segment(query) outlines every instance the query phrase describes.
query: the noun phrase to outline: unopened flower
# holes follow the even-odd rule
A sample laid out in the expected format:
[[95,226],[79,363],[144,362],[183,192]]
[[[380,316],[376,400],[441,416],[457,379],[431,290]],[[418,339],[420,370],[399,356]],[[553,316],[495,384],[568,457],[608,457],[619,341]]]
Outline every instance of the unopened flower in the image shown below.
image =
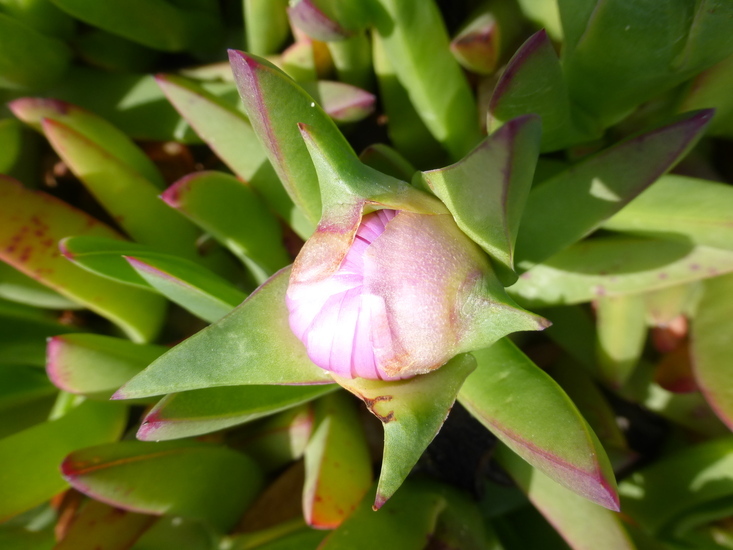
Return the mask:
[[[345,236],[342,229],[323,224],[295,262],[287,294],[290,328],[305,345],[309,356],[315,364],[341,377],[392,380],[407,378],[435,370],[459,353],[486,346],[509,332],[541,328],[542,320],[512,305],[497,280],[483,251],[459,229],[450,214],[423,214],[400,210],[382,209],[364,216],[356,229]],[[492,314],[496,316],[496,327],[490,327]],[[348,249],[335,243],[351,242]]]

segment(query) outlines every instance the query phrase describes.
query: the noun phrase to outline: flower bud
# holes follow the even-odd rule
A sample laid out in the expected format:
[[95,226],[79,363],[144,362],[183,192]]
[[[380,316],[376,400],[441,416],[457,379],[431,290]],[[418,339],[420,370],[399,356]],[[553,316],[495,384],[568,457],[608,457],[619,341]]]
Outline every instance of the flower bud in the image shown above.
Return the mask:
[[[509,331],[542,329],[544,320],[517,308],[505,294],[482,250],[462,232],[449,214],[424,214],[401,210],[382,209],[366,215],[349,231],[338,225],[321,224],[295,262],[287,294],[290,328],[305,345],[309,356],[315,364],[341,377],[389,380],[403,379],[435,370],[459,353],[488,346]],[[493,327],[492,315],[498,322]]]

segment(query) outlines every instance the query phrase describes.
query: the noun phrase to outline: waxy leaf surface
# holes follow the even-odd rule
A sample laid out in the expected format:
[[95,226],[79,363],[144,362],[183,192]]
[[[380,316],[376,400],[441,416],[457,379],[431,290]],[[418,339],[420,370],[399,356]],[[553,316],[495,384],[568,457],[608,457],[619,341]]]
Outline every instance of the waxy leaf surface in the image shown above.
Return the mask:
[[82,134],[63,123],[49,119],[42,119],[43,132],[59,155],[109,213],[133,239],[165,251],[177,253],[190,258],[197,258],[194,244],[200,233],[195,226],[160,200],[156,186],[131,167]]
[[323,397],[314,404],[317,425],[305,450],[305,481],[303,489],[303,511],[306,522],[312,527],[322,529],[332,529],[337,527],[354,512],[372,484],[372,466],[369,450],[363,429],[352,399],[343,391]]
[[[331,377],[309,360],[304,347],[289,328],[285,294],[289,278],[289,269],[283,269],[275,275],[232,312],[221,320],[186,340],[166,353],[117,392],[114,397],[125,399],[143,397],[216,386],[288,384],[323,384],[332,382]],[[201,369],[202,364],[208,365],[208,369]]]
[[733,275],[728,275],[710,279],[704,283],[704,293],[692,320],[691,351],[693,370],[697,384],[710,405],[723,422],[733,429],[733,365],[730,360],[733,347],[731,332],[733,325],[731,314],[733,303]]
[[217,431],[265,417],[310,401],[335,389],[336,385],[300,386],[254,386],[230,386],[207,388],[166,395],[146,416],[137,434],[137,438],[144,441],[156,441],[183,438]]
[[727,250],[733,250],[733,187],[724,184],[676,175],[665,175],[643,192],[620,211],[603,224],[603,228],[623,232],[668,239],[674,239]]
[[41,132],[43,119],[49,119],[62,123],[83,136],[132,169],[160,189],[164,188],[164,181],[159,171],[151,159],[144,154],[132,141],[127,135],[105,120],[97,115],[73,104],[53,99],[33,98],[22,98],[10,102],[7,107],[21,120]]
[[69,334],[50,338],[48,342],[46,368],[49,379],[58,387],[67,392],[108,399],[113,392],[133,376],[141,371],[167,349],[162,346],[136,344],[124,339],[94,334]]
[[27,275],[5,263],[0,262],[0,298],[30,306],[46,309],[72,310],[82,308],[79,304],[69,299]]
[[733,255],[728,251],[674,241],[626,237],[610,237],[593,239],[575,244],[523,274],[508,292],[525,305],[556,305],[586,302],[601,296],[615,296],[655,290],[711,277],[733,271]]
[[67,487],[66,483],[59,473],[59,465],[67,454],[75,450],[116,440],[123,430],[126,419],[125,407],[116,404],[87,401],[79,405],[58,419],[40,424],[0,440],[0,521],[41,504]]
[[252,127],[265,148],[269,158],[294,203],[301,208],[308,219],[314,224],[321,218],[321,204],[316,173],[297,127],[298,122],[321,130],[336,147],[351,150],[350,146],[333,122],[323,110],[309,95],[284,73],[267,62],[242,52],[230,51],[230,59],[236,82]]
[[560,485],[539,470],[533,468],[505,447],[501,446],[498,453],[498,460],[534,505],[573,549],[624,550],[637,550],[626,532],[619,516],[612,512],[582,498],[577,494]]
[[271,209],[287,221],[301,237],[307,238],[312,231],[312,222],[308,222],[300,211],[296,208],[269,162],[265,149],[255,133],[246,116],[237,108],[193,81],[174,75],[158,75],[156,81],[170,102],[225,164],[239,177],[250,184],[262,197]]
[[349,379],[333,376],[339,384],[362,400],[370,411],[382,422],[385,434],[384,455],[374,506],[378,510],[398,490],[424,451],[437,434],[448,415],[463,382],[475,367],[475,360],[468,354],[461,354],[435,371],[408,380],[389,382],[359,378]]
[[277,220],[258,196],[247,185],[226,173],[208,171],[191,174],[173,184],[162,196],[168,205],[178,210],[219,241],[247,265],[257,281],[261,283],[278,270],[290,263],[290,258],[283,244],[282,231]]
[[621,388],[626,381],[631,375],[641,356],[646,339],[647,331],[644,302],[643,296],[636,294],[611,297],[601,296],[594,302],[597,319],[597,363],[601,379],[615,389]]
[[463,160],[449,167],[422,173],[423,180],[436,195],[445,203],[461,229],[478,244],[503,267],[509,282],[516,280],[516,276],[512,274],[514,245],[525,202],[529,193],[539,150],[541,127],[540,119],[535,116],[526,116],[509,122],[487,138]]
[[516,245],[516,261],[520,268],[525,261],[525,267],[544,260],[585,236],[618,211],[677,162],[693,145],[713,116],[709,110],[684,115],[674,122],[628,139],[584,160],[533,189],[528,198]]
[[160,515],[171,514],[203,521],[221,530],[230,529],[256,495],[263,483],[262,474],[255,462],[246,455],[221,447],[191,441],[151,443],[132,441],[125,441],[83,449],[70,454],[61,465],[61,471],[65,479],[77,490],[95,499],[129,511]]
[[560,62],[544,30],[530,37],[514,55],[498,82],[490,101],[487,122],[489,133],[493,133],[497,129],[510,120],[523,115],[534,114],[542,117],[542,151],[554,151],[593,137],[590,130],[583,130],[576,120],[578,114],[573,111]]
[[163,321],[164,301],[150,293],[127,287],[86,272],[66,260],[58,251],[58,241],[65,237],[73,235],[105,237],[111,239],[121,239],[119,234],[81,211],[55,198],[40,192],[28,190],[9,178],[0,176],[0,214],[4,222],[0,227],[0,259],[62,294],[116,323],[136,342],[148,341],[154,337]]
[[560,386],[533,363],[509,340],[503,339],[490,347],[473,353],[479,365],[476,371],[468,377],[459,394],[460,403],[511,449],[533,466],[570,490],[609,509],[618,510],[618,499],[615,488],[615,479],[606,454],[590,427]]

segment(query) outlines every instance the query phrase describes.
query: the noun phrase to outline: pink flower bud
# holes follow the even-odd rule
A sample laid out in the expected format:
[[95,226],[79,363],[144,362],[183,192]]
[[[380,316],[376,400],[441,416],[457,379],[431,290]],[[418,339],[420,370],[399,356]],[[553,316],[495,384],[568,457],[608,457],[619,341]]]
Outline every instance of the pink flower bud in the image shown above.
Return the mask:
[[287,294],[290,328],[305,345],[309,356],[315,364],[341,377],[392,380],[407,378],[437,369],[458,353],[475,349],[484,323],[482,319],[487,307],[493,311],[506,307],[522,314],[522,326],[501,333],[540,328],[537,317],[490,299],[490,294],[497,293],[509,301],[494,276],[487,258],[477,245],[462,233],[449,214],[428,215],[399,210],[381,210],[364,216],[356,231],[322,223],[295,262]]

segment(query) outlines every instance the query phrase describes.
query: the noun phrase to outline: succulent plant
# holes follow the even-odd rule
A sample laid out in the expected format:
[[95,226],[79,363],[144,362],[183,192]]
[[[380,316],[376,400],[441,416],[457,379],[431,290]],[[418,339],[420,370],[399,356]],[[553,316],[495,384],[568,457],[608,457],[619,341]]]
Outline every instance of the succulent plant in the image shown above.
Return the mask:
[[733,5],[721,0],[510,0],[447,2],[428,0],[135,0],[0,0],[0,177],[0,547],[66,550],[265,549],[632,549],[733,548],[733,436],[733,199],[730,139],[733,135]]

